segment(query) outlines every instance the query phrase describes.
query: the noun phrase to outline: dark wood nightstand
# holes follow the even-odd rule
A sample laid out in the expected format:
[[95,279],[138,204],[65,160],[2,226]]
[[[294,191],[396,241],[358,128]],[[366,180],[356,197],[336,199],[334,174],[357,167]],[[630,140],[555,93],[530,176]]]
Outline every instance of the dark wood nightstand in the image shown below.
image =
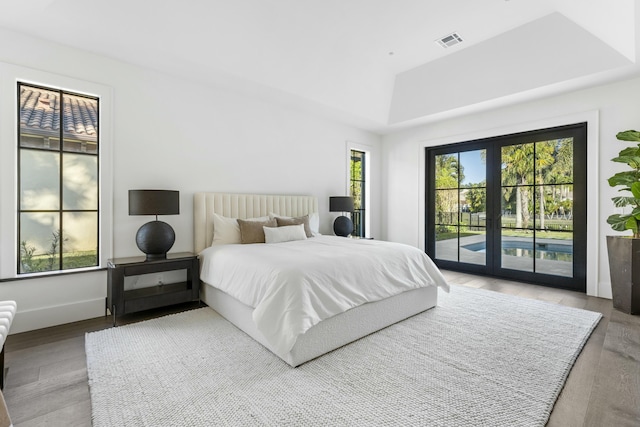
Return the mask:
[[[147,261],[144,256],[123,258],[116,258],[108,260],[108,283],[106,307],[111,310],[115,327],[117,316],[169,305],[199,300],[200,281],[199,274],[199,261],[196,254],[185,252],[168,254],[166,259]],[[186,269],[187,273],[187,282],[174,283],[124,291],[124,280],[126,276],[132,276]]]

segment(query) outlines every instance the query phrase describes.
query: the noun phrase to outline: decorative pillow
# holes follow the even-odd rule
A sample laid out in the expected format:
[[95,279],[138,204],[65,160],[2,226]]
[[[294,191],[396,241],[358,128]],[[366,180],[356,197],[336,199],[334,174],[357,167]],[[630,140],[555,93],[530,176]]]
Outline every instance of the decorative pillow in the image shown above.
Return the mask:
[[[315,212],[308,215],[309,227],[310,233],[311,231],[311,236],[307,235],[308,237],[322,235],[319,232],[319,213]],[[278,215],[273,212],[269,213],[270,218],[275,218],[279,217],[280,218],[290,219],[293,217],[288,216]]]
[[279,226],[276,228],[263,227],[265,238],[265,243],[278,243],[299,240],[303,240],[308,239],[304,229],[304,224],[297,224],[299,225]]
[[[231,244],[241,244],[241,238],[240,229],[236,218],[225,217],[214,213],[213,216],[213,226],[214,232],[212,241],[212,245]],[[264,221],[269,220],[269,217],[261,217],[257,218],[246,219],[245,221]]]
[[312,233],[309,226],[309,215],[304,215],[306,216],[292,218],[278,217],[275,218],[278,226],[279,227],[295,225],[300,225],[300,224],[304,226],[304,230],[307,238],[313,237]]
[[241,242],[242,244],[259,243],[265,243],[265,234],[262,227],[277,227],[277,223],[275,219],[271,219],[264,221],[253,221],[238,219],[237,220],[240,230]]

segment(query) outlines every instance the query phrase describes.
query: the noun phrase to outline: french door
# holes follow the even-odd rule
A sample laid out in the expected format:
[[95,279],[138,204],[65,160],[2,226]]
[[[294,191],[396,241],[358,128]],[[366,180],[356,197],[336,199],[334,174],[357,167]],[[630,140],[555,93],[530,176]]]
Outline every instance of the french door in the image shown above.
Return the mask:
[[586,292],[586,123],[495,137],[426,149],[426,253],[442,268],[508,278]]

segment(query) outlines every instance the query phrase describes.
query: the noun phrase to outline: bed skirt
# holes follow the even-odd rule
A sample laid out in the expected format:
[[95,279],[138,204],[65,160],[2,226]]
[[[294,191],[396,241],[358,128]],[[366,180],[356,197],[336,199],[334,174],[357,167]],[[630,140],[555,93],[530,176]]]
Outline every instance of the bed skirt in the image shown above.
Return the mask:
[[[383,300],[367,303],[325,320],[314,326],[298,338],[292,350],[285,355],[278,356],[293,368],[297,366],[376,331],[433,307],[437,304],[437,287],[429,286],[404,292],[400,294]],[[203,283],[201,290],[201,299],[209,306],[233,324],[271,351],[273,350],[255,324],[252,317],[253,308],[246,305],[213,286]]]

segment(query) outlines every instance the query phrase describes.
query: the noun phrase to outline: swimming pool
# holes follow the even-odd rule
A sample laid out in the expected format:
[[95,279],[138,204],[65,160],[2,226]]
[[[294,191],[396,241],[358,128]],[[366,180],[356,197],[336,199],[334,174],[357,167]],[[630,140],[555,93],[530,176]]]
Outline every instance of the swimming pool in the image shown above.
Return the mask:
[[[535,243],[535,249],[532,241],[516,240],[502,240],[502,255],[534,258],[550,260],[572,262],[573,260],[573,245],[571,240],[566,243]],[[461,246],[464,248],[476,252],[480,252],[484,253],[486,250],[486,241]]]

